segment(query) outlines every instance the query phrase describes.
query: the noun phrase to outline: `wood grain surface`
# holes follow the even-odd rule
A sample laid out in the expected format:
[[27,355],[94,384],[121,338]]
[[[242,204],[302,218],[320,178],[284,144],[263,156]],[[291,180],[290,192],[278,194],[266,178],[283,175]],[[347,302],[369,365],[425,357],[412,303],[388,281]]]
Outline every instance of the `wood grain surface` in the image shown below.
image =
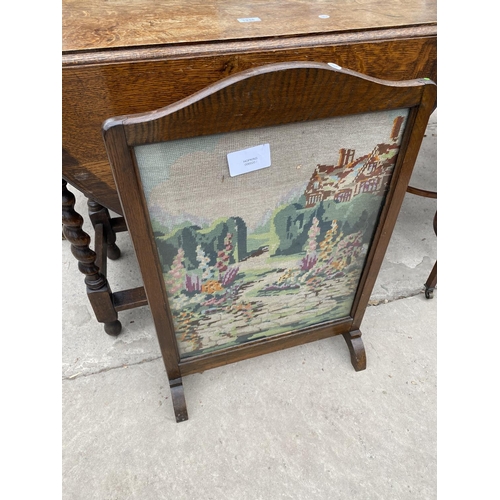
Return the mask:
[[[112,48],[135,47],[228,40],[237,40],[267,37],[298,35],[432,24],[436,22],[436,0],[338,0],[334,2],[327,0],[288,0],[284,2],[257,0],[241,2],[234,0],[216,0],[187,2],[180,0],[113,0],[63,0],[62,6],[63,22],[63,51],[76,51]],[[240,22],[239,19],[261,19],[255,22]]]

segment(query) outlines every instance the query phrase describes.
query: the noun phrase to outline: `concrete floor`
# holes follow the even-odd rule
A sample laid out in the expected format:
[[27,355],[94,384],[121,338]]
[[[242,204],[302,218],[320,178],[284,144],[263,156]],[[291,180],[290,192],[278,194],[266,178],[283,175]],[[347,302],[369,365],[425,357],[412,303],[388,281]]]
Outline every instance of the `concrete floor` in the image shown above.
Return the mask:
[[[176,425],[166,376],[148,307],[119,313],[124,332],[117,338],[107,336],[96,319],[86,296],[84,283],[67,241],[62,241],[63,286],[62,351],[63,397],[63,498],[67,500],[180,499],[192,500],[359,499],[434,499],[437,491],[436,426],[436,371],[437,289],[432,300],[425,299],[422,288],[437,256],[437,240],[431,227],[437,201],[407,194],[362,326],[368,362],[366,371],[356,373],[352,368],[347,347],[342,337],[327,339],[185,377],[183,381],[190,420]],[[128,233],[119,233],[117,242],[123,257],[108,264],[108,279],[114,291],[142,284]],[[436,189],[436,164],[437,114],[431,118],[411,184],[428,189]],[[86,212],[86,199],[70,188],[77,197],[76,210],[86,218],[84,230],[92,234]]]

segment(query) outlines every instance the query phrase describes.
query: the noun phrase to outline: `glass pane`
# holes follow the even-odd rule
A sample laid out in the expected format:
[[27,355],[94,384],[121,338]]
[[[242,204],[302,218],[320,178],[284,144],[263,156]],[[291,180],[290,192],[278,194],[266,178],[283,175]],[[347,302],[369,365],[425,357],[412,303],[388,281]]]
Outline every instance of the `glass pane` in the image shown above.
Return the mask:
[[[348,317],[392,174],[408,112],[403,109],[180,140],[136,147],[135,152],[144,188],[182,358],[203,354],[265,337],[273,336]],[[269,145],[270,167],[252,148],[242,164],[263,168],[232,177],[229,172],[227,154],[264,145]]]

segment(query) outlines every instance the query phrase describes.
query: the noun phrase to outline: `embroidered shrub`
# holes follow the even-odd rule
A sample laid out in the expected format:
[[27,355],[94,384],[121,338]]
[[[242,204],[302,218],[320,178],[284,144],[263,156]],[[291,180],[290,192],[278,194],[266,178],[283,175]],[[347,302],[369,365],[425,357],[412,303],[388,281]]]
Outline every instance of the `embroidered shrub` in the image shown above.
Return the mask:
[[209,280],[201,286],[201,290],[203,293],[212,294],[217,292],[223,290],[223,288],[219,281],[215,280]]
[[339,242],[335,255],[335,259],[332,263],[333,268],[340,270],[354,263],[361,254],[363,249],[362,242],[362,231],[347,236]]
[[[223,293],[213,295],[200,303],[202,307],[202,312],[204,315],[223,311],[230,312],[232,306],[238,298],[238,294],[240,287],[235,285],[235,286],[225,289]],[[216,291],[224,290],[218,282],[214,282],[221,288]]]
[[316,239],[320,232],[319,223],[318,217],[313,217],[311,226],[308,232],[308,239],[306,249],[306,256],[302,258],[299,263],[299,267],[301,271],[306,272],[313,268],[318,261],[318,257],[316,252],[317,244]]
[[318,260],[318,256],[315,252],[313,253],[307,254],[306,256],[302,258],[299,265],[301,271],[308,271],[314,267]]
[[239,266],[233,266],[235,267],[228,268],[228,269],[221,277],[220,275],[219,282],[220,282],[222,286],[226,287],[231,285],[234,281],[237,275],[239,270]]
[[331,227],[326,233],[324,238],[319,245],[320,249],[318,261],[319,260],[321,264],[327,264],[332,260],[333,256],[333,250],[344,234],[341,232],[337,236],[338,226],[337,221],[333,219]]
[[191,293],[200,292],[202,288],[201,278],[197,275],[186,275],[185,282],[185,288],[187,292]]
[[289,290],[299,289],[300,285],[296,281],[296,270],[291,269],[287,269],[280,277],[276,282],[270,285],[264,286],[259,293],[272,292],[277,292]]

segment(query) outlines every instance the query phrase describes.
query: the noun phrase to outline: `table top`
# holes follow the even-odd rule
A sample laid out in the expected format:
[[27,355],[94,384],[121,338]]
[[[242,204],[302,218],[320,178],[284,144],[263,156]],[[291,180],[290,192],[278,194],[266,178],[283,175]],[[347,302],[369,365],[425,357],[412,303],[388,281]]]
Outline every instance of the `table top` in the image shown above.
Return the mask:
[[345,33],[362,30],[371,30],[415,26],[435,25],[437,21],[437,0],[323,0],[289,0],[279,2],[275,0],[207,0],[201,1],[167,0],[62,0],[63,53],[173,45],[297,36],[314,34]]

